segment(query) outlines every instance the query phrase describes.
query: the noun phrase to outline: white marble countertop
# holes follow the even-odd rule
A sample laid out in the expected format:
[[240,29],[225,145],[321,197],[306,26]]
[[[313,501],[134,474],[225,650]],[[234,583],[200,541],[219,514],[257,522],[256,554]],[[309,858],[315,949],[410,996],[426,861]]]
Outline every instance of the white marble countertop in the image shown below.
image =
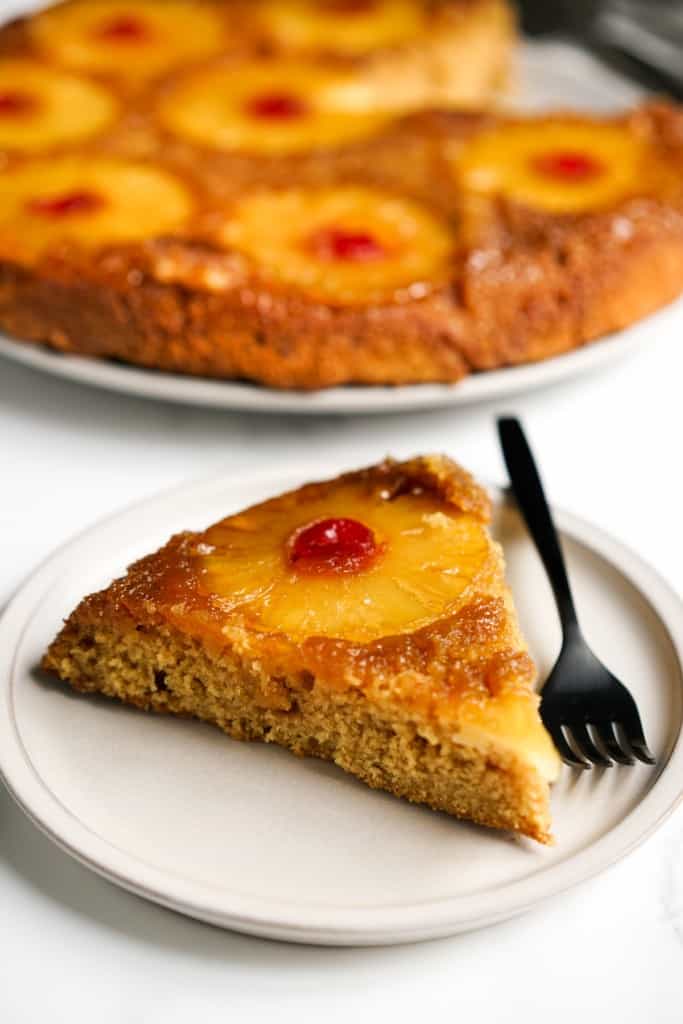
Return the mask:
[[[54,848],[0,790],[0,1022],[7,1023],[123,1024],[248,1021],[410,1020],[473,1011],[475,1021],[578,1021],[590,1010],[595,1020],[681,1024],[683,1009],[683,809],[650,841],[607,873],[513,921],[464,936],[415,946],[358,950],[304,948],[242,937],[190,921],[129,895],[92,874]],[[486,479],[505,479],[493,429],[496,412],[513,411],[524,415],[554,502],[598,524],[635,549],[683,592],[680,461],[683,422],[681,330],[672,329],[656,343],[599,372],[502,405],[378,418],[268,418],[198,410],[129,399],[49,378],[0,361],[0,465],[2,469],[0,608],[20,582],[53,548],[103,515],[180,481],[228,467],[244,470],[318,458],[322,471],[425,450],[446,450]],[[0,0],[0,17],[11,7]]]

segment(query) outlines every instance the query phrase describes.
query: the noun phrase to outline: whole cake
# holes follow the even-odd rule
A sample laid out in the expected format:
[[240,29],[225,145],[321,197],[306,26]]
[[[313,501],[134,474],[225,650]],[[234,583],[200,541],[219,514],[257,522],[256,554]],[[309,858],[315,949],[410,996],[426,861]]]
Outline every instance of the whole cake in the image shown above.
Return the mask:
[[98,692],[150,710],[194,716],[217,725],[235,739],[275,742],[299,754],[329,759],[371,786],[488,826],[516,831],[542,842],[550,841],[549,783],[558,775],[559,759],[540,719],[533,683],[536,672],[518,628],[500,549],[488,534],[489,498],[466,472],[446,458],[433,456],[400,463],[390,461],[322,483],[310,484],[232,516],[201,532],[175,535],[163,549],[131,566],[126,576],[80,603],[43,659],[45,668],[84,692]]
[[429,107],[487,101],[505,78],[513,35],[509,12],[499,0],[262,0],[255,2],[72,0],[0,31],[0,327],[17,339],[46,343],[54,348],[182,373],[251,380],[278,388],[318,388],[339,384],[456,381],[469,373],[553,356],[629,324],[679,295],[683,284],[683,116],[677,108],[657,103],[605,121],[565,113],[526,119]]

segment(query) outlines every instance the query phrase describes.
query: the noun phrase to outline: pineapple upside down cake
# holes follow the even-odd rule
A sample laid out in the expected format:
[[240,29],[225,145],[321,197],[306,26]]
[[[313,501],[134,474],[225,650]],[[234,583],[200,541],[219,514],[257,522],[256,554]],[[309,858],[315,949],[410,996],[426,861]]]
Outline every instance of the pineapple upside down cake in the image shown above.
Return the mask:
[[136,563],[107,589],[84,599],[45,654],[44,667],[80,691],[101,693],[146,709],[196,717],[218,726],[235,739],[275,742],[297,753],[331,760],[369,785],[453,815],[550,842],[549,784],[558,775],[559,759],[541,721],[533,687],[535,671],[518,626],[510,592],[505,583],[502,551],[488,534],[489,497],[466,472],[445,457],[431,456],[400,463],[390,461],[322,483],[310,484],[224,519],[203,532],[176,535],[159,551]]
[[676,106],[652,103],[625,115],[600,120],[566,113],[524,119],[462,109],[487,103],[505,78],[515,31],[505,0],[134,0],[70,0],[0,30],[0,328],[17,338],[58,349],[181,373],[256,381],[272,387],[312,389],[340,384],[393,384],[457,380],[469,373],[551,357],[625,326],[675,298],[683,288],[683,114]]

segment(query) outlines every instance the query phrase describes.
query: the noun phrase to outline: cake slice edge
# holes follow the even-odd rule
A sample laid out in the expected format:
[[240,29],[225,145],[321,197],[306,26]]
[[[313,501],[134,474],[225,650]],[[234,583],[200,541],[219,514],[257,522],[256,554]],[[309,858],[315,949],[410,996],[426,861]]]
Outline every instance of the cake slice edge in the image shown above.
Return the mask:
[[[83,693],[97,693],[143,709],[196,718],[217,726],[234,739],[273,742],[300,756],[315,756],[333,762],[371,787],[485,826],[516,832],[545,844],[553,844],[548,789],[556,774],[555,762],[539,741],[528,751],[514,736],[507,738],[476,719],[450,732],[408,710],[379,708],[359,689],[338,690],[317,686],[314,677],[305,673],[287,679],[266,671],[249,656],[228,645],[218,652],[166,622],[136,620],[113,601],[108,590],[86,598],[71,616],[42,659],[42,668]],[[532,694],[528,702],[515,709],[525,734],[530,730],[538,741],[545,738]]]

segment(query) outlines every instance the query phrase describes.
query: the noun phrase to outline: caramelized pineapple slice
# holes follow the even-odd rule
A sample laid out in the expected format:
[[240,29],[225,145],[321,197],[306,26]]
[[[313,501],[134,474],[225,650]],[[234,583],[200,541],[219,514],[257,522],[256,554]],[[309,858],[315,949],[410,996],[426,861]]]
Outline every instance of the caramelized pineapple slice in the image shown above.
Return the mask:
[[115,118],[118,112],[117,102],[105,88],[72,75],[48,68],[34,61],[23,59],[2,59],[0,63],[0,148],[29,152],[35,152],[61,145],[71,144],[97,134]]
[[248,194],[238,202],[222,233],[222,243],[246,255],[259,273],[268,280],[296,287],[315,300],[346,305],[380,302],[411,286],[419,286],[421,291],[445,278],[454,244],[450,229],[419,203],[369,188],[348,186],[314,189],[264,190]]
[[632,133],[619,125],[588,123],[570,119],[554,121],[540,121],[502,126],[475,138],[456,158],[456,170],[465,188],[484,194],[501,194],[529,206],[560,213],[571,213],[598,208],[618,201],[637,188],[642,189],[645,144]]
[[78,157],[66,157],[56,160],[37,160],[0,174],[0,252],[10,258],[28,261],[38,258],[44,250],[66,239],[90,246],[134,241],[172,231],[183,226],[192,213],[193,203],[184,186],[168,173],[142,164],[108,159],[93,159],[87,162]]
[[226,612],[236,612],[251,628],[298,638],[322,636],[362,642],[413,631],[455,610],[485,584],[497,558],[481,519],[446,506],[432,493],[410,493],[392,498],[382,490],[370,495],[364,483],[342,479],[325,494],[308,498],[300,491],[273,500],[216,525],[203,536],[199,558],[203,569],[202,588],[220,602]]
[[42,12],[29,22],[29,30],[36,46],[50,59],[72,68],[102,74],[148,78],[161,74],[177,65],[211,55],[221,50],[225,36],[225,25],[218,10],[189,0],[99,0],[75,0]]
[[360,56],[379,48],[393,46],[410,41],[424,29],[425,19],[424,6],[412,0],[265,0],[259,11],[261,21],[266,31],[277,45],[288,51],[333,53],[348,56]]
[[280,61],[261,61],[234,67],[213,67],[189,75],[165,96],[159,108],[159,116],[166,128],[177,135],[213,149],[246,151],[274,155],[322,147],[332,147],[359,140],[375,133],[387,123],[389,115],[355,105],[352,109],[347,109],[335,99],[338,87],[346,82],[346,77],[331,73],[318,66]]

